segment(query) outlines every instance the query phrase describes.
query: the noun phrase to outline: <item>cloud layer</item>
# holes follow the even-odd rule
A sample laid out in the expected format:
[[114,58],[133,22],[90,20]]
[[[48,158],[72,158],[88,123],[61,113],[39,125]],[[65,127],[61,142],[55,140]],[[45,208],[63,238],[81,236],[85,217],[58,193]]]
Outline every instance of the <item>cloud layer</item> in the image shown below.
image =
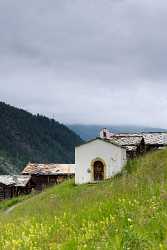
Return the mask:
[[23,1],[0,0],[0,99],[9,103],[26,109],[34,113],[41,113],[66,123],[137,124],[167,127],[167,75],[166,71],[167,61],[167,2],[162,0],[157,1],[145,0],[136,1],[132,0],[60,0],[49,0]]

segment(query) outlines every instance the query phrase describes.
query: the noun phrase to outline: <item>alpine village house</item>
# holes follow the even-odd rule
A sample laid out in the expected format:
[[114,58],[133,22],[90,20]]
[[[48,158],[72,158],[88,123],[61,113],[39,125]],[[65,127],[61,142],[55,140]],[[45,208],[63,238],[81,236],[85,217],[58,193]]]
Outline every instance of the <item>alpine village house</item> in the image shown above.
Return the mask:
[[128,160],[143,154],[149,151],[154,150],[162,149],[167,146],[167,133],[163,132],[137,133],[121,133],[115,134],[106,129],[102,129],[100,132],[100,136],[81,145],[75,148],[75,164],[50,164],[28,163],[20,175],[0,175],[0,200],[7,199],[24,194],[28,194],[32,192],[32,190],[41,191],[48,186],[61,183],[64,179],[75,177],[75,184],[91,183],[95,183],[112,177],[120,172]]

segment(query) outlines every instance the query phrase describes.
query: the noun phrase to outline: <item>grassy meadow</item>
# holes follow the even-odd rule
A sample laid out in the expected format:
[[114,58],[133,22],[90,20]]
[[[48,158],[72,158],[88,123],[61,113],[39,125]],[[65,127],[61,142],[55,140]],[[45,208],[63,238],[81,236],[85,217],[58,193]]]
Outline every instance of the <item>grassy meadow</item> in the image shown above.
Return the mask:
[[111,249],[141,250],[148,249],[152,250],[163,249],[167,249],[167,150],[154,152],[149,154],[136,160],[129,162],[121,175],[117,176],[111,180],[97,184],[75,186],[73,180],[67,181],[60,185],[48,189],[41,194],[24,199],[14,210],[7,214],[0,208],[0,250],[63,250],[102,249],[100,250]]

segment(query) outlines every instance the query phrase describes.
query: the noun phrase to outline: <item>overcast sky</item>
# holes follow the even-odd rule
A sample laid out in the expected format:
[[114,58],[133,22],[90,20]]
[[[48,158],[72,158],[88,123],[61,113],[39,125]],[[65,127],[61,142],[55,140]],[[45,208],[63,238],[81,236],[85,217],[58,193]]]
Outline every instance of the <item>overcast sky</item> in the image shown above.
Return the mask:
[[65,123],[106,124],[136,124],[154,126],[167,127],[167,0],[157,0],[26,0],[0,0],[0,100],[35,113],[44,114]]

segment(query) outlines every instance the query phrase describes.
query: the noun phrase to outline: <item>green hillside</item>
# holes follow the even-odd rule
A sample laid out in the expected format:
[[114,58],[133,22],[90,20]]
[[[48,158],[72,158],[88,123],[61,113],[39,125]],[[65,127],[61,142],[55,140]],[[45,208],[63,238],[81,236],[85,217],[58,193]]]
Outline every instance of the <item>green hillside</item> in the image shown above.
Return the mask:
[[0,217],[0,249],[5,250],[9,249],[22,250],[44,250],[69,249],[73,250],[84,249],[115,249],[138,250],[148,249],[152,250],[163,249],[167,249],[167,154],[167,150],[151,153],[140,159],[129,162],[122,174],[109,181],[104,182],[99,184],[74,186],[73,181],[67,182],[49,189],[40,194],[23,201],[14,210],[7,214],[1,208]]
[[74,163],[74,147],[83,141],[75,133],[65,126],[59,123],[52,119],[39,115],[33,115],[30,113],[20,109],[11,106],[4,103],[0,102],[0,174],[11,174],[18,173],[28,162],[53,163]]

